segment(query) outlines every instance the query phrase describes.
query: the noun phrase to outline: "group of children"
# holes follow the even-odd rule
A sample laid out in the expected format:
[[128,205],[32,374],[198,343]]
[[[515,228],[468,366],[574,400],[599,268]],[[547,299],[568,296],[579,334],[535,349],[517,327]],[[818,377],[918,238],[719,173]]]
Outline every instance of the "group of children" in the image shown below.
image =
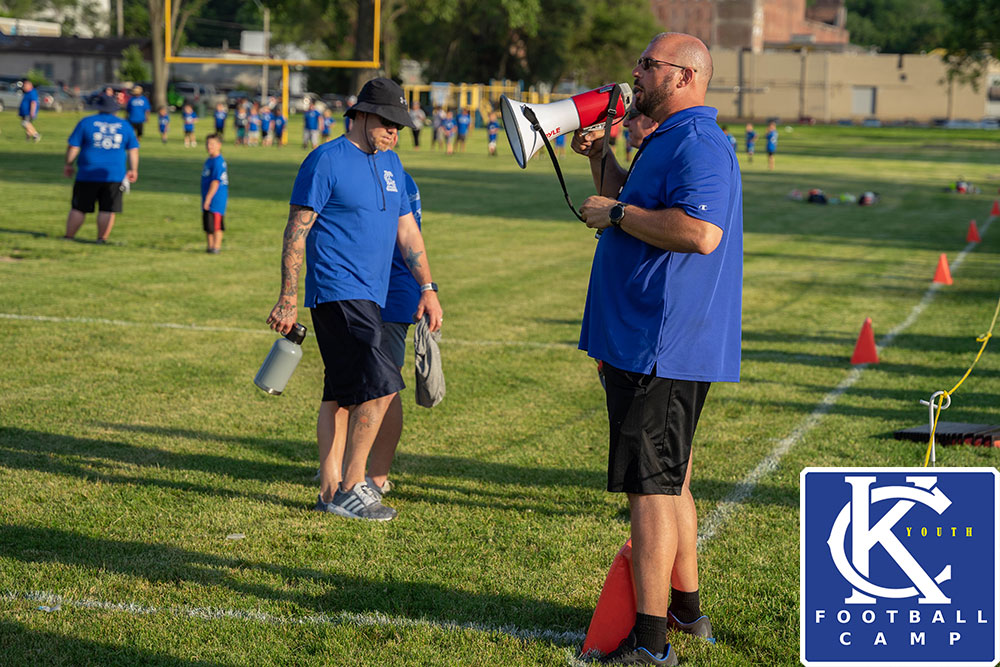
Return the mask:
[[[238,104],[234,117],[234,125],[236,133],[235,144],[253,146],[261,145],[268,146],[274,144],[280,146],[287,122],[280,108],[272,109],[255,102],[251,105]],[[199,117],[190,104],[185,104],[182,109],[182,114],[185,148],[198,146],[194,128]],[[225,125],[229,115],[225,104],[219,102],[213,115],[215,131],[213,135],[221,142],[225,133]],[[164,144],[168,141],[170,118],[168,109],[161,105],[158,116],[158,122],[161,139]]]
[[[766,150],[768,158],[768,169],[773,171],[775,163],[775,156],[777,148],[778,134],[775,121],[771,121],[768,125],[768,128],[765,136],[766,142]],[[752,163],[755,152],[756,144],[757,134],[752,123],[747,123],[745,130],[745,146],[748,162]],[[726,126],[722,126],[723,131],[731,143],[734,153],[737,149],[738,143],[736,138],[731,134]]]

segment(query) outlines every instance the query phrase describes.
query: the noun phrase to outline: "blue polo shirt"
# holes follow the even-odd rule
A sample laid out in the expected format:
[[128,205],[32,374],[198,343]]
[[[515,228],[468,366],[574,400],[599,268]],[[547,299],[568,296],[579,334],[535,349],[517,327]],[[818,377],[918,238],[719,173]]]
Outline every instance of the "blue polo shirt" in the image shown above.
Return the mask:
[[[411,324],[420,299],[420,286],[407,265],[398,246],[394,245],[388,292],[385,304],[381,311],[383,321]],[[421,227],[422,214],[420,194],[416,184],[409,173],[404,172],[409,204],[418,226]]]
[[[33,88],[30,92],[23,93],[20,101],[19,110],[19,117],[31,119],[36,118],[39,107],[39,100],[37,90]],[[32,112],[32,101],[34,104],[34,109]]]
[[221,155],[214,157],[209,157],[204,164],[201,181],[201,194],[203,203],[212,181],[219,180],[219,186],[211,201],[209,211],[225,215],[228,197],[228,176],[227,165],[223,157]]
[[742,188],[738,161],[716,120],[717,110],[703,106],[683,110],[669,117],[646,139],[618,200],[646,209],[679,208],[688,215],[718,226],[723,232],[719,246],[709,255],[663,251],[613,227],[604,230],[595,252],[580,341],[580,348],[620,369],[667,378],[696,381],[739,381],[740,361],[742,270]]
[[150,101],[143,95],[138,95],[130,98],[126,105],[127,118],[130,123],[145,123],[147,119],[150,108]]
[[100,113],[80,120],[69,137],[68,144],[80,148],[77,164],[78,168],[76,180],[84,182],[120,182],[126,177],[126,166],[127,150],[140,147],[131,125],[123,119],[107,113]]
[[392,251],[396,241],[399,218],[411,212],[402,165],[398,156],[392,151],[367,154],[343,136],[315,148],[301,164],[289,204],[310,207],[319,214],[307,237],[306,260],[305,307],[314,307],[321,303],[341,300],[366,299],[384,307],[388,286]]

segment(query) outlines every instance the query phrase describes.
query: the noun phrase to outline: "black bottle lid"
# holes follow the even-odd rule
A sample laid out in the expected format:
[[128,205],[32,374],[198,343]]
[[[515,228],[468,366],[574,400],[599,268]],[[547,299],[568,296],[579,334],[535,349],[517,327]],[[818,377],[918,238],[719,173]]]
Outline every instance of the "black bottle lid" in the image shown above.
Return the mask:
[[295,323],[291,331],[284,337],[295,344],[301,345],[305,338],[307,333],[307,328],[299,323]]

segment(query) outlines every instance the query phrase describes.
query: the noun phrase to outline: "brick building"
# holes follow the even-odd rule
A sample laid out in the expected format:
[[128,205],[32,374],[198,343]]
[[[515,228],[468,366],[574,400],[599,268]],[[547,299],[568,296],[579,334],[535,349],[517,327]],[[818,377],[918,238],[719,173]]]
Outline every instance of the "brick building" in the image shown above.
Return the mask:
[[844,28],[846,15],[844,0],[814,0],[808,8],[805,0],[651,0],[652,12],[667,30],[695,34],[710,47],[741,49],[748,48],[759,53],[765,48],[780,48],[795,45],[822,45],[824,49],[839,50],[848,47],[850,33]]

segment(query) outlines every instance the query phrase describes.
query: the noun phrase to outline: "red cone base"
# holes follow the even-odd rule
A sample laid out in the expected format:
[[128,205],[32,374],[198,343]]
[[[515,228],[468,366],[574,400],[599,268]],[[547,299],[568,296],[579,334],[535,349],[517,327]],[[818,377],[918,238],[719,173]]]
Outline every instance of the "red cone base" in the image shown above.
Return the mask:
[[604,655],[614,650],[628,634],[634,625],[636,610],[636,602],[632,572],[631,553],[631,540],[628,540],[614,558],[597,603],[582,649],[583,655],[595,648]]
[[954,284],[951,276],[946,254],[942,253],[939,258],[933,282],[948,285]]

